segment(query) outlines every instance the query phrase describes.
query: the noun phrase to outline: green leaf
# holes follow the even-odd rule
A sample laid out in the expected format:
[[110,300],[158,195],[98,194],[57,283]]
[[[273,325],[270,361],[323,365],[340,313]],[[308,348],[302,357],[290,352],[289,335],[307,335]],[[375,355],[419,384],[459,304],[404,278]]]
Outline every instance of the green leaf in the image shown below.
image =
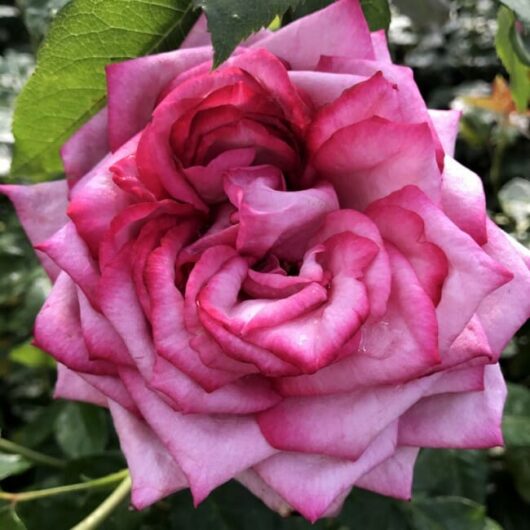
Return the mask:
[[120,61],[178,46],[197,17],[189,0],[75,0],[67,5],[59,14],[53,23],[37,58],[37,68],[17,100],[13,129],[15,140],[15,149],[12,170],[14,175],[39,179],[57,176],[62,170],[59,154],[60,147],[79,127],[104,106],[106,91],[104,69],[109,63]]
[[31,463],[19,455],[14,454],[0,453],[0,481],[10,476],[22,473],[23,472],[32,467]]
[[484,529],[485,530],[503,530],[500,524],[496,521],[490,518],[486,518]]
[[389,28],[391,17],[390,9],[388,0],[361,0],[361,5],[369,25],[371,31],[383,29],[387,30]]
[[511,11],[504,7],[500,7],[498,14],[498,28],[495,41],[497,53],[503,64],[510,76],[510,84],[513,98],[518,110],[521,112],[525,111],[530,97],[530,87],[529,70],[520,60],[512,45],[512,32],[515,21],[515,17]]
[[530,390],[523,386],[514,384],[508,384],[508,396],[504,412],[503,423],[503,431],[505,442],[508,447],[530,447]]
[[527,0],[500,0],[501,3],[505,5],[509,8],[513,10],[519,19],[520,19],[527,24],[530,24],[530,2]]
[[[383,29],[387,30],[390,24],[391,14],[388,0],[361,0],[361,5],[369,26],[372,31]],[[333,3],[334,0],[305,0],[293,11],[292,18],[296,19],[316,11],[324,8]]]
[[304,0],[297,8],[292,11],[292,19],[294,20],[302,17],[324,8],[331,4],[336,0]]
[[530,448],[519,447],[508,449],[505,456],[506,464],[514,479],[515,486],[518,492],[526,502],[530,503]]
[[106,446],[108,439],[108,429],[105,411],[95,406],[79,403],[67,403],[55,422],[55,434],[58,444],[67,456],[74,458],[100,453]]
[[398,530],[410,530],[407,510],[408,504],[404,503],[366,491],[354,488],[347,499],[341,512],[338,517],[341,530],[373,529]]
[[246,0],[193,0],[194,5],[201,8],[205,11],[208,21],[208,29],[212,36],[212,41],[215,51],[215,67],[227,59],[239,43],[263,27],[268,27],[276,16],[282,16],[288,9],[294,8],[304,0],[270,0],[257,2]]
[[0,528],[3,530],[26,530],[25,526],[16,513],[12,507],[4,507],[0,509]]
[[32,421],[22,426],[15,434],[13,438],[15,442],[26,447],[35,448],[47,440],[54,432],[55,424],[58,417],[66,405],[64,401],[55,401],[42,408],[32,417]]
[[440,497],[436,498],[424,499],[413,501],[410,506],[410,511],[411,521],[415,530],[484,530],[486,525],[485,507],[468,499],[456,497]]
[[35,368],[44,367],[53,368],[56,364],[52,357],[33,345],[32,345],[30,341],[22,344],[10,351],[9,358],[12,362],[16,362],[31,368]]
[[432,496],[452,496],[465,497],[480,503],[485,503],[488,471],[487,456],[484,451],[473,451],[430,449],[423,449],[415,466],[414,483],[414,493]]

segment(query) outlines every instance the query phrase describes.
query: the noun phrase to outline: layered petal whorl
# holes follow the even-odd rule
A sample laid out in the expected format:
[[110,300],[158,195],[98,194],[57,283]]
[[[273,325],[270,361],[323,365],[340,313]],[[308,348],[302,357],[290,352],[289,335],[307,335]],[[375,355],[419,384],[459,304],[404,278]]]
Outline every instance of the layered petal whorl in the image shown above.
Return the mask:
[[190,487],[196,504],[221,484],[234,477],[284,516],[294,509],[312,521],[336,512],[353,486],[409,499],[415,459],[420,447],[478,448],[502,444],[500,424],[506,388],[496,361],[507,342],[530,313],[529,256],[487,218],[481,180],[452,159],[459,115],[427,110],[410,71],[391,62],[383,33],[370,34],[357,0],[342,0],[275,32],[264,32],[240,46],[224,65],[211,71],[212,50],[201,19],[180,50],[108,66],[108,106],[70,139],[62,150],[68,181],[29,187],[3,186],[55,284],[36,321],[35,342],[60,362],[56,396],[92,402],[110,409],[133,480],[132,503],[139,510],[179,489]]

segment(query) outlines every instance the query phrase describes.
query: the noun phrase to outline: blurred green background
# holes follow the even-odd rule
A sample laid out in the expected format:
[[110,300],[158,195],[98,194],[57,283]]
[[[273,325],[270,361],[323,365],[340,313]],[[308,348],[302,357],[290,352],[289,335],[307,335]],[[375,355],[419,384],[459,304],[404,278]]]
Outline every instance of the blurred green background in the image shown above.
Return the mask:
[[[107,530],[132,529],[316,529],[419,530],[523,530],[530,527],[530,329],[528,323],[508,346],[502,357],[503,371],[511,384],[504,425],[506,448],[487,451],[426,450],[421,453],[416,470],[414,502],[408,503],[394,501],[361,491],[353,492],[339,518],[310,525],[295,515],[285,520],[265,509],[258,500],[237,484],[229,484],[216,491],[195,511],[189,493],[179,493],[141,513],[130,511],[124,501],[100,527]],[[456,158],[483,177],[490,213],[497,223],[526,245],[530,245],[530,112],[516,112],[495,47],[498,3],[492,0],[395,0],[390,36],[394,60],[412,66],[423,94],[432,108],[458,108],[464,112]],[[50,287],[6,199],[0,197],[0,490],[19,492],[81,482],[121,470],[125,465],[107,413],[92,406],[51,400],[55,373],[53,361],[30,344],[34,317]],[[56,12],[68,0],[22,0],[0,3],[0,182],[10,182],[8,175],[13,139],[9,127],[14,99],[34,66],[34,54]],[[104,487],[25,502],[0,501],[0,530],[61,530],[71,528],[93,510],[112,491]],[[13,450],[6,439],[39,454]],[[40,453],[53,457],[39,462]]]

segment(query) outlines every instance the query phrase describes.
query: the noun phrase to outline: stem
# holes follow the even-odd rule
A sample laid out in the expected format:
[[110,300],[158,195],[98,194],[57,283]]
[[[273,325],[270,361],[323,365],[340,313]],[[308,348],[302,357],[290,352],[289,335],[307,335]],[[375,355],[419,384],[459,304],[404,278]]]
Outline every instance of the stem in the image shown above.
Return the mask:
[[57,468],[62,468],[66,466],[66,462],[61,460],[27,448],[0,437],[0,449],[12,453],[18,454],[35,463]]
[[97,528],[112,512],[123,500],[128,494],[131,488],[131,479],[128,475],[113,492],[110,496],[82,521],[70,530],[93,530]]
[[68,493],[109,486],[128,477],[128,470],[127,469],[96,479],[81,483],[77,483],[63,486],[19,493],[13,493],[0,491],[0,499],[13,502],[13,503],[22,502]]

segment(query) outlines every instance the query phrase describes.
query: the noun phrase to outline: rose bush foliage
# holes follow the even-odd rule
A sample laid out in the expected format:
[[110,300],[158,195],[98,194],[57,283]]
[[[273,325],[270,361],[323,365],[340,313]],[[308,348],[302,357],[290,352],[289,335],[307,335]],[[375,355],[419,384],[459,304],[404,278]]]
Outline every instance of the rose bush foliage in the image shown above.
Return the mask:
[[61,150],[68,180],[25,186],[3,186],[55,285],[35,324],[35,342],[60,362],[55,396],[95,403],[110,409],[133,478],[132,503],[138,510],[180,489],[189,487],[197,504],[220,484],[235,478],[283,515],[295,510],[312,521],[336,512],[353,486],[404,499],[410,498],[414,462],[420,447],[483,448],[502,444],[500,425],[506,389],[497,362],[502,349],[530,312],[529,256],[487,218],[481,179],[452,159],[459,117],[455,111],[428,111],[409,69],[392,64],[383,32],[370,33],[357,0],[343,0],[274,32],[262,31],[240,46],[226,63],[212,72],[212,48],[202,18],[179,50],[108,66],[108,106],[77,132]]

